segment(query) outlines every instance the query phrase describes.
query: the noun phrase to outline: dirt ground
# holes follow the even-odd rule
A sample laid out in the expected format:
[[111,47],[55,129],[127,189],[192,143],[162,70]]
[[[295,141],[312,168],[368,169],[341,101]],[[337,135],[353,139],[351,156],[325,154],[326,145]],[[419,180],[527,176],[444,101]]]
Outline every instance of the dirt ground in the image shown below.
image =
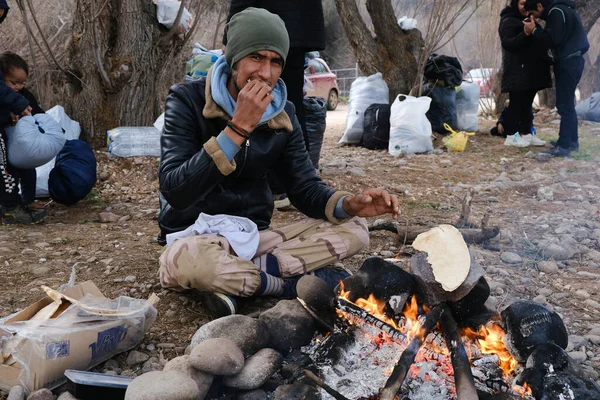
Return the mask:
[[[460,214],[461,200],[470,188],[474,194],[472,222],[479,223],[485,210],[491,210],[491,224],[501,226],[501,235],[484,247],[474,246],[477,258],[486,270],[493,293],[489,305],[500,309],[515,299],[536,299],[560,313],[574,338],[568,351],[580,351],[586,369],[600,371],[600,342],[586,334],[600,326],[600,308],[595,308],[594,299],[600,302],[600,227],[598,205],[600,190],[600,124],[582,123],[581,128],[581,151],[575,158],[538,162],[528,151],[539,152],[539,148],[523,149],[505,147],[502,140],[487,134],[494,121],[481,120],[479,133],[471,138],[464,153],[441,152],[395,159],[385,151],[372,151],[362,148],[336,145],[344,130],[347,106],[341,105],[336,111],[328,113],[327,130],[321,158],[322,179],[336,189],[357,192],[366,187],[382,187],[399,196],[402,210],[399,222],[404,225],[433,225],[455,222]],[[162,290],[157,280],[157,261],[163,249],[156,244],[158,201],[158,159],[154,157],[111,159],[103,148],[96,151],[99,173],[105,173],[90,196],[72,208],[50,203],[48,222],[35,226],[0,226],[0,318],[23,308],[41,296],[40,285],[55,287],[67,282],[74,267],[78,281],[93,280],[108,297],[123,295],[145,298],[155,291],[160,297],[159,316],[140,348],[157,347],[169,359],[182,354],[196,329],[209,319],[193,295]],[[409,258],[403,255],[402,238],[390,232],[373,232],[370,246],[361,254],[343,262],[354,271],[371,255],[401,254],[404,266]],[[575,251],[565,260],[558,262],[558,272],[540,272],[541,248],[548,241],[569,245]],[[536,117],[539,136],[554,139],[558,130],[557,115],[541,111]],[[303,218],[297,211],[276,212],[272,220],[275,227]],[[511,251],[523,257],[523,262],[516,264],[503,263],[501,253]],[[100,223],[99,212],[110,211],[120,218],[115,223]],[[255,301],[241,311],[248,312],[265,307],[273,302]],[[553,194],[545,201],[538,191],[547,187]]]

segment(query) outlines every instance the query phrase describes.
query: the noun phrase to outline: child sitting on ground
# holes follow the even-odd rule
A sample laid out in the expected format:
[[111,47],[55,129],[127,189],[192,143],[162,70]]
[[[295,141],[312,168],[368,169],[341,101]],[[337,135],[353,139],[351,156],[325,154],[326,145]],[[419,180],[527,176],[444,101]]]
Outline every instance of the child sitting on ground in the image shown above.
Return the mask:
[[[5,128],[15,124],[21,116],[32,115],[32,107],[28,104],[34,104],[36,113],[43,112],[32,94],[23,87],[29,72],[28,64],[19,56],[10,52],[2,52],[0,56],[0,129],[2,134],[0,140],[0,174],[2,182],[0,182],[0,217],[3,223],[7,224],[24,223],[35,223],[40,222],[47,216],[47,211],[32,209],[40,207],[35,203],[36,170],[25,170],[16,168],[8,163],[8,157],[6,143]],[[22,198],[18,193],[19,182],[21,186]]]

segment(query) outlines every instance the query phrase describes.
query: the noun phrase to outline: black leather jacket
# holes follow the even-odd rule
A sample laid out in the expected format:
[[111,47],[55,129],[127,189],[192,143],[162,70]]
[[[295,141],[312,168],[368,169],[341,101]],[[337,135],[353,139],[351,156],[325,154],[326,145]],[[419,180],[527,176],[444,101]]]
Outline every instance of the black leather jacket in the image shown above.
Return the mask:
[[336,192],[322,181],[316,174],[306,150],[301,129],[296,117],[293,104],[288,101],[283,112],[274,118],[256,128],[232,162],[228,161],[215,139],[224,128],[229,117],[211,98],[210,78],[173,86],[166,100],[164,129],[161,138],[161,160],[159,170],[160,192],[160,207],[159,224],[161,231],[159,243],[166,234],[182,230],[193,224],[201,212],[209,214],[225,214],[246,217],[255,222],[261,230],[269,227],[273,209],[273,199],[266,177],[268,170],[274,169],[286,187],[288,196],[293,205],[309,217],[320,219],[326,218],[333,222],[339,222],[333,215],[337,200],[348,193]]

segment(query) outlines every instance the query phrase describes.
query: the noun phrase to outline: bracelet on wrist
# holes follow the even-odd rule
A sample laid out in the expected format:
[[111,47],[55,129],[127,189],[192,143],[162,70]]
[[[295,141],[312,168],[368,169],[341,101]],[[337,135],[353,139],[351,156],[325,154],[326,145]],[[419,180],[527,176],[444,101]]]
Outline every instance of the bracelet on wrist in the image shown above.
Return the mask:
[[247,131],[241,128],[232,122],[230,121],[227,122],[227,127],[228,127],[235,133],[239,136],[245,139],[249,139],[250,135],[249,134]]

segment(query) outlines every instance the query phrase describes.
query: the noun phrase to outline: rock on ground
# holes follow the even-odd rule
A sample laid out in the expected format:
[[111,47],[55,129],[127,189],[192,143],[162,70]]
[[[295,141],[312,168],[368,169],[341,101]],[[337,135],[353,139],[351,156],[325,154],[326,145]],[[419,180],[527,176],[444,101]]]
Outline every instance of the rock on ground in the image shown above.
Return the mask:
[[32,392],[27,398],[27,400],[54,400],[54,396],[50,390],[45,388]]
[[224,384],[229,387],[245,390],[251,390],[256,389],[263,385],[272,375],[280,369],[282,362],[282,355],[273,349],[266,348],[259,351],[253,356],[248,359],[244,367],[240,373],[234,376],[224,378]]
[[231,340],[223,338],[214,338],[204,340],[193,349],[189,357],[189,361],[191,365],[198,370],[207,373],[215,375],[234,375],[240,372],[244,366],[245,361],[243,353],[235,343]]
[[246,357],[253,355],[259,350],[266,347],[269,339],[266,324],[262,321],[249,317],[241,315],[232,315],[214,320],[200,327],[194,335],[191,342],[192,349],[204,340],[211,338],[226,338],[232,340],[242,351]]
[[316,329],[315,321],[312,317],[297,300],[283,300],[278,302],[276,306],[266,311],[260,315],[259,320],[266,324],[269,334],[269,339],[267,346],[285,354],[291,349],[298,349],[302,346],[309,344]]
[[25,398],[25,392],[23,387],[21,386],[15,386],[13,387],[12,387],[8,395],[7,400],[24,400]]
[[199,396],[200,392],[195,382],[183,373],[176,371],[157,371],[144,374],[138,377],[131,382],[128,387],[125,396],[125,400],[196,400]]
[[194,380],[196,383],[200,392],[199,398],[204,398],[208,392],[213,381],[213,375],[207,374],[196,369],[191,364],[189,355],[184,355],[173,359],[166,363],[164,367],[164,371],[177,371],[182,373]]

